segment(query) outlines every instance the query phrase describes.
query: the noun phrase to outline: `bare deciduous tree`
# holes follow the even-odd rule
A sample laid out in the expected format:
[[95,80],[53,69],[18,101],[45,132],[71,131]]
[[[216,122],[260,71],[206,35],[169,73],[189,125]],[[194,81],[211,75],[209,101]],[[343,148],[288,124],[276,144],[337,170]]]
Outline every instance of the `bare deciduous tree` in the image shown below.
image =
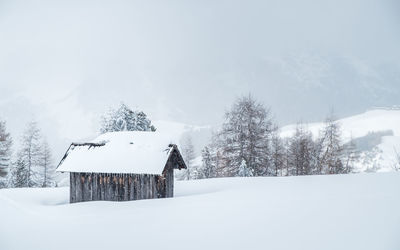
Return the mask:
[[0,188],[5,187],[7,186],[7,182],[5,177],[8,175],[11,159],[11,155],[12,139],[10,135],[6,130],[6,124],[4,121],[0,121]]
[[237,176],[239,168],[243,160],[246,162],[246,166],[252,170],[255,176],[265,175],[269,173],[271,154],[271,140],[274,127],[270,113],[263,105],[257,102],[250,95],[237,99],[229,111],[225,114],[225,121],[219,134],[220,145],[222,150],[222,156],[224,159],[225,174],[228,176]]
[[41,171],[39,170],[40,179],[42,180],[42,187],[49,187],[53,185],[54,181],[55,166],[53,164],[52,155],[51,150],[46,140],[43,140],[43,142],[41,150],[41,154],[40,165]]
[[180,179],[185,180],[194,179],[196,174],[197,176],[197,171],[194,167],[192,163],[195,157],[194,147],[192,142],[192,138],[189,136],[185,136],[182,141],[181,146],[181,152],[187,167],[188,168],[181,172],[181,177]]

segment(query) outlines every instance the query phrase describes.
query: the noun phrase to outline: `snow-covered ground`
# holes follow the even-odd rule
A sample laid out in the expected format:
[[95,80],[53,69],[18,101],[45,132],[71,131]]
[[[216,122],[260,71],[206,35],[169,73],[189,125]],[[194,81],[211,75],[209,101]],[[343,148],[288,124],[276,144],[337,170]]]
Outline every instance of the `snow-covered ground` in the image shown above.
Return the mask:
[[176,182],[176,197],[168,199],[148,200],[125,202],[92,202],[73,204],[68,204],[68,188],[28,189],[0,189],[0,250],[35,249],[48,250],[77,249],[243,249],[327,250],[331,249],[350,250],[400,250],[400,173],[378,173],[331,176],[242,178],[216,179]]
[[[398,161],[396,152],[400,153],[400,112],[399,108],[381,108],[371,110],[361,114],[345,118],[338,120],[343,132],[342,136],[345,141],[349,141],[351,138],[355,140],[357,146],[361,154],[360,159],[356,165],[358,172],[373,171],[383,172],[392,171]],[[316,138],[324,125],[322,123],[313,123],[307,124],[307,127]],[[290,136],[295,132],[296,125],[291,125],[281,128],[281,136],[286,137]]]

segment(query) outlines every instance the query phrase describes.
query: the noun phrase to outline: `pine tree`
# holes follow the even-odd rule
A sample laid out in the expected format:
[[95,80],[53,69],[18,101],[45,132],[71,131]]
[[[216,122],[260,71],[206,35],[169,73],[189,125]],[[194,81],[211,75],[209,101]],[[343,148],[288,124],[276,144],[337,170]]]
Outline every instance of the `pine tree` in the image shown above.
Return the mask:
[[154,131],[156,130],[154,126],[150,124],[152,123],[151,122],[147,117],[147,116],[144,112],[140,111],[138,112],[136,112],[136,124],[131,128],[127,127],[130,131],[135,129],[139,131]]
[[14,163],[13,163],[10,175],[10,180],[9,186],[18,188],[19,187],[27,187],[27,183],[29,183],[27,166],[26,165],[22,158],[18,158],[16,162]]
[[202,170],[202,174],[204,178],[211,178],[215,177],[215,168],[210,150],[209,146],[206,146],[202,151],[202,159],[203,165]]
[[6,124],[4,121],[0,121],[0,188],[6,187],[7,185],[6,177],[8,174],[10,166],[11,152],[12,143],[12,139],[9,133],[7,133],[6,128]]
[[102,133],[120,131],[155,131],[156,129],[151,123],[147,116],[144,112],[140,111],[136,111],[136,112],[132,110],[127,106],[125,104],[121,103],[117,109],[109,109],[109,111],[101,117],[101,125],[100,132]]
[[238,173],[238,176],[243,177],[252,177],[253,175],[253,170],[247,166],[246,161],[243,159],[241,162]]

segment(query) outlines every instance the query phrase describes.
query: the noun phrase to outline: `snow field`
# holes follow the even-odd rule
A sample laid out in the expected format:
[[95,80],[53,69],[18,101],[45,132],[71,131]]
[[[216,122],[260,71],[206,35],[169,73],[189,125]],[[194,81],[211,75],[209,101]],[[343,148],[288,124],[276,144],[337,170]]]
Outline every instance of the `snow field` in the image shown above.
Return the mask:
[[351,250],[400,249],[400,240],[398,236],[400,229],[400,173],[382,173],[329,176],[286,177],[228,178],[175,182],[176,197],[169,199],[146,200],[126,202],[93,202],[68,204],[68,188],[26,189],[0,190],[0,213],[2,217],[0,228],[0,249],[135,249],[307,249],[347,249]]

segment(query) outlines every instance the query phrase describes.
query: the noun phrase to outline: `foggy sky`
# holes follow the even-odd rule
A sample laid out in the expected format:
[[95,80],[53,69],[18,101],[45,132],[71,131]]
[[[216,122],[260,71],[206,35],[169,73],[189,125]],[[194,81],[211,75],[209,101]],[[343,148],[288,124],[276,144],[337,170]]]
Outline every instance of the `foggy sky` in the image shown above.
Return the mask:
[[91,136],[97,132],[99,115],[108,107],[122,101],[135,108],[143,110],[154,120],[172,120],[186,123],[203,125],[220,123],[224,112],[237,96],[250,93],[271,109],[280,125],[301,121],[320,121],[332,107],[339,117],[358,113],[375,106],[387,106],[399,104],[400,84],[400,6],[396,0],[290,1],[285,0],[243,1],[84,1],[0,1],[0,117],[8,122],[9,129],[17,139],[26,122],[35,118],[53,145]]

